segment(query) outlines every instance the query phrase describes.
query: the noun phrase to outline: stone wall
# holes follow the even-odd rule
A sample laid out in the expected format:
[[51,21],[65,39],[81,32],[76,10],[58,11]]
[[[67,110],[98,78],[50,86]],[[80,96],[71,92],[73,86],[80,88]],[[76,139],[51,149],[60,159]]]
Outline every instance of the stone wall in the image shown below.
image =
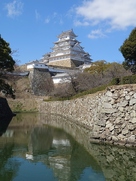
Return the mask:
[[97,93],[92,95],[88,95],[84,97],[73,100],[62,101],[48,102],[41,102],[38,109],[42,113],[47,113],[47,114],[51,113],[60,115],[69,118],[78,124],[89,129],[90,129],[90,140],[93,142],[106,142],[117,145],[136,146],[136,85],[124,85],[122,86],[110,87],[105,91]]
[[47,64],[49,65],[55,66],[66,67],[73,67],[72,63],[70,59],[65,59],[67,60],[54,61],[52,63],[52,61]]
[[53,62],[51,61],[47,64],[49,65],[63,67],[67,67],[74,68],[79,66],[83,64],[83,62],[81,61],[79,61],[71,59],[67,59],[63,60],[58,60],[60,61],[56,60],[58,61],[53,61]]
[[32,90],[34,94],[34,95],[43,96],[48,94],[48,92],[50,92],[53,86],[53,82],[50,74],[48,70],[46,69],[31,69],[30,72],[29,77]]

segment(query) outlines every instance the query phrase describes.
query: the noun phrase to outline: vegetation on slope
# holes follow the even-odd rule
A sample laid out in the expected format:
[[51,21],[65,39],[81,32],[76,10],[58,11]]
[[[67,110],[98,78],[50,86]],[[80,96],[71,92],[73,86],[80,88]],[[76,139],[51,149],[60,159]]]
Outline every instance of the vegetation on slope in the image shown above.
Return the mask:
[[74,97],[74,98],[79,96],[87,94],[94,93],[98,91],[104,90],[107,86],[113,85],[115,84],[116,85],[124,83],[123,78],[124,76],[128,76],[132,75],[131,71],[125,69],[122,64],[116,63],[108,63],[105,61],[101,60],[101,61],[94,62],[90,68],[85,69],[85,71],[76,75],[70,77],[71,79],[71,83],[64,84],[58,85],[60,86],[55,87],[54,91],[51,94],[51,99],[69,99]]

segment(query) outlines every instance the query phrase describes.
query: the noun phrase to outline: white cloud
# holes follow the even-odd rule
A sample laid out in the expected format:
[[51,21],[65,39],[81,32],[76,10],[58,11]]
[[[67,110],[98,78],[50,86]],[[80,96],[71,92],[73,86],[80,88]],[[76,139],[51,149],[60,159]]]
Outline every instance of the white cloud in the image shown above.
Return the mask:
[[49,22],[53,22],[54,24],[58,24],[62,25],[63,23],[63,18],[64,16],[60,14],[59,14],[56,12],[55,12],[51,15],[49,15],[45,18],[44,23],[48,24]]
[[77,7],[75,10],[76,14],[79,18],[83,18],[84,21],[89,23],[91,25],[97,24],[97,25],[101,23],[106,23],[106,25],[109,25],[109,28],[116,29],[122,29],[131,26],[136,26],[136,0],[85,0],[82,5]]
[[101,29],[96,29],[98,30],[92,30],[88,36],[88,38],[93,39],[106,37],[106,36],[102,31]]
[[9,17],[13,17],[21,15],[23,11],[23,3],[19,0],[13,0],[13,2],[9,3],[8,2],[5,6],[6,11],[7,9],[7,14]]
[[50,18],[48,17],[45,19],[45,23],[48,24],[50,22]]
[[37,21],[41,19],[41,17],[40,13],[36,10],[35,11],[35,17]]
[[89,26],[89,23],[86,21],[81,22],[80,20],[75,20],[74,23],[75,26]]
[[56,18],[58,15],[58,13],[56,12],[54,12],[52,18]]
[[63,25],[61,24],[63,24],[63,19],[61,17],[59,20],[59,24]]

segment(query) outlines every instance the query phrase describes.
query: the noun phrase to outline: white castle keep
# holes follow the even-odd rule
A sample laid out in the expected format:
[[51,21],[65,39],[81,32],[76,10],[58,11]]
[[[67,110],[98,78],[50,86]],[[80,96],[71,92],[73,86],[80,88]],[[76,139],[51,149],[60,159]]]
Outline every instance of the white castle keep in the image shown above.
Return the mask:
[[74,68],[84,64],[89,64],[91,63],[91,59],[89,53],[85,52],[83,48],[83,47],[80,46],[80,42],[77,40],[76,39],[77,36],[75,34],[72,29],[61,33],[58,37],[58,42],[57,40],[54,44],[54,47],[52,48],[52,52],[46,53],[40,61],[41,62],[46,63],[47,65],[63,67],[67,67]]
[[57,40],[54,44],[54,47],[52,48],[52,52],[47,53],[44,55],[43,55],[42,59],[34,61],[27,63],[27,68],[28,70],[35,69],[46,69],[46,71],[49,71],[52,77],[54,84],[66,82],[69,80],[69,75],[77,73],[77,71],[80,72],[85,68],[90,67],[91,65],[91,59],[89,53],[85,52],[83,48],[80,44],[80,42],[75,38],[77,37],[73,31],[72,29],[61,33],[58,37],[58,42]]

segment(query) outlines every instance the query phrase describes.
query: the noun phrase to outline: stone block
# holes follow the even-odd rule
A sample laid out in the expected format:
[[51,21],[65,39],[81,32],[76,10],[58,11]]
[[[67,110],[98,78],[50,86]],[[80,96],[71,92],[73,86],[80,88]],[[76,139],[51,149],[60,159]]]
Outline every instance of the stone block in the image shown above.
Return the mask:
[[110,113],[108,114],[117,112],[117,110],[112,108],[113,109],[109,109],[105,108],[105,110],[103,107],[102,112],[103,113]]
[[118,110],[122,112],[124,111],[124,108],[122,107],[118,107]]
[[136,100],[136,93],[133,95]]
[[126,126],[126,122],[124,122],[121,126],[121,127],[123,130]]
[[113,124],[110,122],[109,122],[106,124],[106,128],[108,128],[112,127]]
[[112,140],[116,142],[118,141],[118,138],[116,136],[112,136]]
[[130,91],[129,94],[131,96],[135,93],[132,91]]
[[130,114],[131,119],[132,118],[136,118],[136,111],[134,110],[132,110]]
[[103,107],[107,109],[113,108],[111,107],[113,106],[109,103],[103,103]]
[[110,102],[112,105],[115,104],[115,100],[112,98],[110,101]]
[[112,131],[114,130],[114,126],[113,124],[110,128],[109,126],[109,130]]
[[124,135],[128,134],[128,129],[126,128],[122,130],[122,134]]
[[122,132],[122,129],[120,128],[116,128],[115,126],[115,134],[118,135]]
[[114,123],[117,124],[122,124],[122,121],[121,117],[117,117]]
[[128,129],[131,131],[135,130],[136,126],[133,125],[133,124],[129,124],[131,125],[128,125]]
[[102,119],[104,120],[98,120],[96,124],[100,126],[105,127],[106,125],[106,120]]
[[121,142],[125,137],[124,135],[120,133],[118,136],[118,138]]
[[127,142],[129,142],[134,143],[136,140],[135,135],[131,135],[127,140]]
[[113,95],[111,91],[107,91],[105,95],[111,97],[113,96],[111,95]]
[[96,135],[96,132],[99,132],[100,126],[96,125],[94,125],[93,130],[93,131]]
[[134,98],[130,100],[129,104],[130,106],[136,104],[136,99]]
[[128,101],[123,101],[117,104],[119,107],[126,107],[128,105]]
[[125,97],[126,100],[130,100],[131,97],[128,95],[126,96]]
[[115,93],[112,95],[112,98],[117,99],[119,98],[119,94]]
[[135,124],[136,122],[136,117],[132,118],[129,122]]

